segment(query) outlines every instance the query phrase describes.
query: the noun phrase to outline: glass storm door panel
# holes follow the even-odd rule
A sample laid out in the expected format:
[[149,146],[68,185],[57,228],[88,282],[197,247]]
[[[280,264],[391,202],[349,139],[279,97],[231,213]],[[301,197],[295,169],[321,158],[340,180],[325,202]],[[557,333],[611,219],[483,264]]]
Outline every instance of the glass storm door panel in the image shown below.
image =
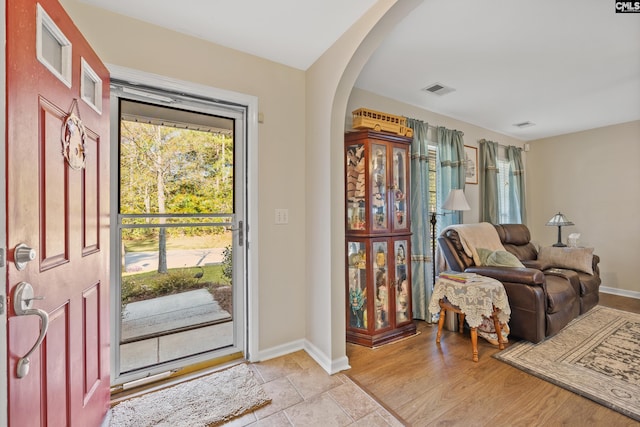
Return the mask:
[[370,155],[370,168],[371,202],[371,216],[373,224],[373,229],[378,231],[388,229],[388,221],[387,217],[388,213],[387,198],[387,153],[385,145],[372,144]]
[[117,88],[119,116],[119,166],[118,235],[119,258],[117,313],[117,346],[114,385],[240,352],[244,349],[244,302],[243,234],[244,212],[242,148],[243,144],[242,116],[221,107],[193,105],[188,100],[172,99],[169,106],[159,102],[165,94],[146,97],[144,93],[133,96]]

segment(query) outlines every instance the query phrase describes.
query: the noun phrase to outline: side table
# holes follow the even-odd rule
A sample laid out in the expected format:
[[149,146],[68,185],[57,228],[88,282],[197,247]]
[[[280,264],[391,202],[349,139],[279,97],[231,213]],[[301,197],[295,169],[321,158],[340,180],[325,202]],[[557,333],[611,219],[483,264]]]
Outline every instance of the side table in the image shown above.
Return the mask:
[[500,349],[504,349],[504,344],[500,326],[509,322],[511,312],[507,296],[502,283],[494,279],[473,273],[444,272],[437,278],[428,309],[432,312],[440,311],[436,340],[439,344],[446,310],[453,311],[459,315],[459,331],[462,332],[465,318],[469,325],[471,332],[472,349],[474,362],[478,362],[477,337],[477,328],[481,325],[483,317],[491,318],[494,323]]

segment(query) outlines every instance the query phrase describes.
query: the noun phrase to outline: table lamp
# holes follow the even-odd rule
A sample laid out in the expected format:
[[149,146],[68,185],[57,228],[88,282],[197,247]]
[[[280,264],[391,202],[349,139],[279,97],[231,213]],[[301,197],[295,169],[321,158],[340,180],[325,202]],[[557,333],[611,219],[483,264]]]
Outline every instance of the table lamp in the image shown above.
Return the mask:
[[548,226],[558,226],[558,242],[552,245],[555,247],[566,247],[566,244],[562,243],[561,232],[561,226],[567,226],[574,225],[574,223],[568,220],[562,213],[559,212],[551,218],[546,224]]

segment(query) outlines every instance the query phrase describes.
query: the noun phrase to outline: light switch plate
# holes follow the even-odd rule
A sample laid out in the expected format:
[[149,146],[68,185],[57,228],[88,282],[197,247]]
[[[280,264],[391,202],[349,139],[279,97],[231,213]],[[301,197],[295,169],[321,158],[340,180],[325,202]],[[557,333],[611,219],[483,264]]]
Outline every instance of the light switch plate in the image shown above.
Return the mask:
[[280,225],[288,224],[288,209],[275,209],[275,224]]

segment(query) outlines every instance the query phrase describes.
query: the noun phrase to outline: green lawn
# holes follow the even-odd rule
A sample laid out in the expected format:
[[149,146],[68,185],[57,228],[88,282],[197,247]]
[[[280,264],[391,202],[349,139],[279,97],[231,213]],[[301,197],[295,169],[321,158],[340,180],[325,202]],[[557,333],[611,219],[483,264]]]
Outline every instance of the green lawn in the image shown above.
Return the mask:
[[[223,265],[208,265],[203,267],[191,267],[171,269],[165,274],[160,274],[154,271],[127,275],[122,277],[122,281],[121,300],[123,305],[131,302],[148,299],[181,292],[192,289],[198,289],[220,284],[229,284],[223,275]],[[200,279],[195,276],[201,272],[204,274]]]

